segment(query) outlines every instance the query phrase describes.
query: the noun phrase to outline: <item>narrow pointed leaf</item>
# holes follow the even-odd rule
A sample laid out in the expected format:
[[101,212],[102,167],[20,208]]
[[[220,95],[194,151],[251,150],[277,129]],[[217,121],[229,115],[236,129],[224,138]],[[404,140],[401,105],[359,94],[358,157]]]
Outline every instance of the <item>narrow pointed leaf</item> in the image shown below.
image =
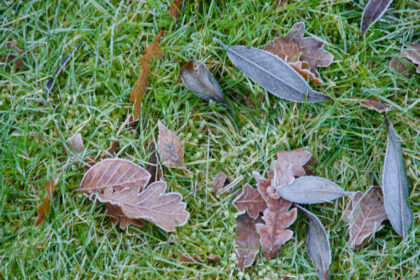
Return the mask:
[[292,101],[301,102],[306,102],[310,103],[331,100],[328,96],[315,91],[311,88],[302,76],[286,63],[282,61],[279,57],[269,52],[255,48],[242,46],[234,46],[228,47],[216,38],[215,40],[227,49],[229,58],[235,66],[251,79],[260,85],[269,92],[281,98]]
[[331,250],[327,234],[325,229],[321,222],[314,214],[302,207],[298,205],[295,206],[305,214],[307,218],[309,223],[307,226],[307,247],[308,253],[312,261],[316,267],[319,279],[324,280],[329,279],[329,269],[331,262]]
[[333,182],[327,179],[319,177],[313,176],[303,176],[293,181],[290,185],[277,187],[277,194],[286,199],[293,202],[305,204],[311,204],[318,203],[329,202],[338,198],[345,194],[345,191],[339,186]]
[[397,233],[404,238],[406,237],[409,229],[413,221],[411,210],[408,200],[408,196],[409,186],[401,148],[398,138],[390,122],[386,119],[386,123],[388,127],[388,140],[383,173],[383,190],[385,209],[392,226]]
[[369,26],[374,24],[378,19],[382,17],[385,12],[392,2],[392,0],[370,0],[368,4],[366,6],[363,13],[361,23],[361,31],[363,35],[369,27]]

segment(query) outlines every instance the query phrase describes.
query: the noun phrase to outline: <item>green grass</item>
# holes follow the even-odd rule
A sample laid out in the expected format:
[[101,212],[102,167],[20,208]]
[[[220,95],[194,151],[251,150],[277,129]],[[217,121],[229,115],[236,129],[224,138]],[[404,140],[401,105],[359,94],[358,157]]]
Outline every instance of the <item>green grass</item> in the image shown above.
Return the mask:
[[[266,260],[259,253],[254,265],[243,274],[237,270],[234,254],[235,220],[236,212],[231,202],[244,183],[256,184],[251,171],[267,172],[277,151],[306,147],[319,160],[314,167],[315,174],[335,181],[348,191],[364,191],[369,185],[380,184],[386,143],[386,130],[382,116],[357,105],[359,98],[376,97],[396,108],[388,115],[400,137],[411,188],[410,196],[415,222],[405,243],[392,229],[388,221],[361,249],[353,250],[347,246],[347,225],[340,219],[345,206],[345,199],[309,207],[321,219],[329,235],[333,256],[331,279],[418,279],[419,233],[420,123],[419,78],[412,65],[409,75],[400,75],[388,69],[389,62],[407,42],[419,40],[420,19],[417,1],[394,1],[386,15],[367,31],[365,40],[361,37],[359,25],[365,1],[297,1],[273,10],[273,1],[238,0],[201,1],[198,13],[193,1],[185,1],[176,24],[168,13],[170,1],[149,0],[141,1],[66,0],[62,1],[7,1],[0,5],[0,47],[8,40],[16,40],[23,51],[24,68],[19,70],[9,65],[0,65],[0,279],[81,279],[85,278],[168,279],[275,279],[288,274],[292,279],[318,279],[305,247],[305,220],[301,215],[291,227],[296,234],[275,260]],[[194,175],[175,169],[163,169],[170,190],[182,193],[191,214],[190,222],[173,233],[167,233],[149,223],[143,230],[130,226],[126,232],[112,224],[101,204],[94,204],[82,195],[70,191],[78,187],[83,174],[82,159],[89,155],[94,156],[107,148],[113,139],[122,144],[118,156],[145,166],[149,155],[147,146],[158,135],[158,119],[177,133],[185,145],[185,162]],[[306,23],[306,36],[313,35],[326,42],[325,48],[334,55],[334,64],[320,71],[324,84],[315,88],[333,97],[333,101],[316,104],[298,104],[276,98],[248,79],[231,64],[224,50],[211,41],[214,36],[227,43],[263,47],[278,34],[284,35],[298,20]],[[220,83],[226,97],[234,106],[237,123],[221,105],[205,102],[185,88],[179,78],[179,61],[195,59],[205,62]],[[140,70],[138,59],[160,29],[166,30],[161,42],[164,57],[154,60],[149,81],[150,90],[144,98],[139,133],[127,128],[117,133],[132,108],[128,98]],[[46,194],[42,183],[51,177],[67,159],[63,146],[65,139],[78,131],[82,134],[86,147],[78,163],[65,172],[56,190],[49,215],[42,225],[34,227],[38,206]],[[244,174],[244,180],[228,196],[216,197],[209,184],[220,170],[234,178]],[[81,41],[86,42],[71,59],[48,96],[44,91],[45,85],[64,56]],[[222,262],[215,264],[186,264],[178,262],[178,251],[193,255],[219,255]],[[0,57],[8,52],[1,48]]]

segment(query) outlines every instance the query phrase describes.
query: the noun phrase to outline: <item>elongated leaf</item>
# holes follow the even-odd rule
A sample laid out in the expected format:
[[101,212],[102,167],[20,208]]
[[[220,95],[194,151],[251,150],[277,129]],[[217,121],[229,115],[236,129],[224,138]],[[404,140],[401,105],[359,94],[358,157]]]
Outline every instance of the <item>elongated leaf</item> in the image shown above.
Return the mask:
[[159,128],[159,132],[158,145],[162,163],[166,166],[170,168],[178,168],[185,169],[184,160],[184,147],[181,141],[177,135],[172,132],[165,126],[159,121],[158,124]]
[[271,93],[281,98],[292,101],[301,102],[306,102],[310,103],[331,100],[328,96],[315,91],[311,88],[302,76],[278,57],[270,52],[250,47],[240,46],[233,46],[229,47],[224,44],[218,39],[213,39],[227,49],[229,58],[236,67],[247,75],[250,79],[259,84],[265,89]]
[[218,83],[214,77],[208,69],[206,65],[198,61],[193,60],[186,64],[181,64],[182,69],[181,72],[181,76],[182,80],[186,86],[188,88],[192,91],[196,92],[196,96],[208,101],[211,99],[217,102],[225,103],[224,95]]
[[326,231],[320,220],[312,213],[304,208],[298,205],[296,207],[305,214],[308,219],[309,223],[307,226],[307,247],[308,253],[312,261],[316,267],[319,279],[324,280],[329,279],[329,269],[331,262],[331,250]]
[[408,200],[408,194],[409,186],[401,148],[398,138],[389,120],[385,120],[388,127],[388,140],[383,173],[383,190],[385,209],[392,226],[397,233],[404,238],[406,237],[411,224],[413,222],[411,210]]
[[259,236],[256,230],[256,223],[260,223],[264,221],[262,221],[261,217],[257,217],[257,219],[253,219],[246,213],[237,217],[236,239],[235,240],[236,253],[238,260],[238,266],[242,271],[247,267],[251,266],[254,261],[257,254],[261,245],[259,241]]
[[361,23],[361,31],[363,35],[371,24],[372,26],[378,19],[382,17],[385,12],[392,2],[392,0],[370,0],[368,4],[366,6],[363,13]]
[[281,186],[276,188],[277,194],[284,198],[293,202],[306,204],[310,204],[328,202],[336,199],[340,197],[345,194],[345,191],[339,186],[333,182],[327,179],[319,177],[313,176],[304,176],[297,179],[289,185],[285,186]]

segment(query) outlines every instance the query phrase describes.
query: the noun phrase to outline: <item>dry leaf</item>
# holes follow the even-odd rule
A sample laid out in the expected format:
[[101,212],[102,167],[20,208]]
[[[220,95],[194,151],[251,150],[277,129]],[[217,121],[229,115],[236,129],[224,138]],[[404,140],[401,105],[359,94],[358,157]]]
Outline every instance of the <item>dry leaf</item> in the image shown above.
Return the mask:
[[68,138],[65,142],[67,149],[73,154],[78,154],[82,152],[84,148],[84,146],[80,132]]
[[120,227],[121,229],[125,229],[127,226],[131,224],[137,226],[141,228],[144,227],[144,222],[140,220],[132,219],[126,217],[119,206],[113,205],[107,202],[106,207],[107,213],[110,217],[112,222],[116,225],[119,221]]
[[35,226],[37,226],[42,222],[44,221],[46,217],[46,213],[47,213],[50,207],[50,202],[52,198],[52,196],[56,186],[53,181],[54,180],[49,180],[44,183],[44,184],[46,191],[47,194],[44,200],[41,204],[38,209],[38,216],[35,222]]
[[134,110],[133,114],[135,119],[139,117],[141,109],[141,101],[143,96],[147,90],[148,76],[150,69],[150,63],[153,57],[162,57],[162,53],[158,41],[163,33],[162,29],[157,35],[154,43],[150,46],[145,46],[145,55],[139,59],[140,65],[142,66],[142,70],[130,95],[130,101],[134,101]]
[[158,143],[161,160],[166,167],[173,168],[178,168],[185,169],[184,161],[183,156],[184,158],[184,147],[178,136],[177,136],[168,129],[159,121],[158,123],[159,129],[159,136]]
[[176,20],[177,19],[179,15],[182,2],[182,0],[173,0],[172,5],[171,3],[170,11],[169,13],[172,18]]
[[150,145],[149,150],[151,151],[151,155],[150,155],[146,170],[151,174],[151,178],[149,182],[150,183],[152,183],[161,179],[163,175],[163,172],[161,167],[158,161],[158,157],[156,148],[156,144],[153,140]]
[[311,159],[311,154],[309,151],[305,151],[304,148],[300,148],[295,150],[289,151],[281,151],[277,153],[277,162],[284,161],[288,162],[291,166],[291,170],[293,174],[293,176],[298,177],[306,175],[304,167],[305,165],[309,164],[309,163]]
[[408,48],[402,51],[402,56],[408,59],[418,66],[415,72],[420,73],[420,43],[407,43]]
[[389,67],[390,65],[390,68],[396,71],[401,74],[405,73],[409,71],[409,67],[406,66],[402,61],[402,59],[395,57],[393,58],[392,58]]
[[235,240],[236,253],[238,261],[238,267],[242,270],[252,265],[258,252],[261,247],[259,240],[259,236],[257,232],[255,227],[256,223],[262,223],[261,217],[254,219],[250,217],[246,213],[237,217],[236,239]]
[[350,237],[349,242],[351,247],[361,244],[366,238],[382,228],[381,223],[388,218],[387,217],[383,200],[381,187],[375,186],[371,186],[364,196],[360,191],[353,194],[348,204],[348,208],[343,215],[343,220],[348,222]]
[[114,156],[117,154],[120,148],[120,145],[118,141],[112,141],[108,149],[107,150],[108,153]]
[[0,62],[9,63],[14,62],[16,66],[17,69],[20,69],[24,67],[24,65],[23,60],[19,56],[23,54],[23,50],[22,50],[17,46],[17,42],[15,41],[6,41],[4,46],[3,46],[5,50],[13,49],[16,54],[17,52],[17,55],[13,54],[9,54],[5,56],[0,58]]
[[180,73],[183,82],[187,88],[194,92],[196,92],[195,95],[203,99],[209,101],[210,99],[217,102],[226,103],[223,93],[217,81],[208,69],[206,65],[196,60],[192,60],[188,63],[180,63],[182,69]]
[[231,192],[236,185],[242,181],[243,177],[242,175],[241,175],[226,186],[222,188],[217,191],[217,195],[225,194]]
[[227,177],[227,175],[223,172],[221,172],[217,174],[213,180],[212,184],[212,188],[217,191],[221,189],[224,185],[226,181]]
[[242,194],[239,198],[234,204],[238,211],[241,212],[246,210],[249,216],[255,219],[258,217],[260,212],[262,213],[267,208],[267,204],[266,203],[260,194],[257,189],[253,189],[249,184],[247,184],[243,186],[243,190]]
[[381,103],[378,99],[374,98],[370,98],[368,99],[359,101],[359,104],[364,107],[369,109],[374,110],[379,113],[386,113],[392,110],[392,106]]
[[362,35],[365,33],[369,26],[373,25],[379,18],[381,18],[392,2],[392,0],[369,0],[369,2],[364,9],[361,21],[361,29]]
[[178,259],[178,261],[182,262],[191,263],[209,263],[207,264],[215,263],[220,261],[220,257],[218,256],[206,256],[205,259],[203,259],[196,255],[191,256],[191,257],[185,254],[180,251],[178,251],[178,252],[180,256]]

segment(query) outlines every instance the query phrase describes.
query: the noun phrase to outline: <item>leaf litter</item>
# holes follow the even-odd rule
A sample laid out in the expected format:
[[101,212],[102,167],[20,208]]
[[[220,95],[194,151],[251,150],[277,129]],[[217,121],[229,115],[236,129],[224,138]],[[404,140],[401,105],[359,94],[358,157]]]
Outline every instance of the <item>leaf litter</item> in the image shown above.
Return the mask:
[[159,121],[158,124],[159,128],[159,132],[158,145],[162,163],[166,166],[170,168],[177,168],[186,169],[184,162],[184,147],[181,141],[177,135],[172,132],[165,126]]

